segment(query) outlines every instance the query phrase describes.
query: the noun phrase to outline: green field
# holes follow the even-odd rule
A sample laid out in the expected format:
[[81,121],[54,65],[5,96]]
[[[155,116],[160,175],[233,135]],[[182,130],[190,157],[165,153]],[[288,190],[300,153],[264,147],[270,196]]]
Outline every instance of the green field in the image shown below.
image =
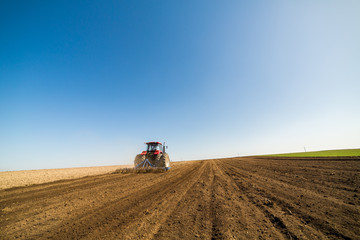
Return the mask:
[[327,150],[323,151],[305,152],[292,153],[278,154],[267,155],[265,156],[293,157],[336,157],[355,156],[360,156],[360,149],[343,149],[341,150]]

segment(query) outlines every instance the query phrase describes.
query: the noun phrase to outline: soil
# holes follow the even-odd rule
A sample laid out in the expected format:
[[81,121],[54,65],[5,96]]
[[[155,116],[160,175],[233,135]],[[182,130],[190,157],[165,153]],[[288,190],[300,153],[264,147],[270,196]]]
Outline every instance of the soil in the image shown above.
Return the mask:
[[27,186],[35,184],[39,184],[58,180],[78,178],[87,176],[103,174],[112,172],[121,167],[130,167],[130,165],[119,165],[115,166],[88,167],[70,168],[48,169],[33,170],[13,171],[8,171],[0,172],[0,189],[13,188],[11,187]]
[[252,158],[247,157],[184,162],[172,164],[172,169],[166,173],[126,174],[105,174],[23,187],[0,190],[0,239],[82,239],[273,239],[360,239],[360,159],[348,159],[324,158],[310,159]]

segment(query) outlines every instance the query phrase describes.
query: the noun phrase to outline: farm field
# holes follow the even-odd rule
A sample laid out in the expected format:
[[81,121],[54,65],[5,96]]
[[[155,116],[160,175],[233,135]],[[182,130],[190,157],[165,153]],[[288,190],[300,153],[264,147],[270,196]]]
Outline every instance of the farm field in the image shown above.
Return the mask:
[[165,173],[131,174],[105,174],[22,187],[4,189],[0,191],[0,239],[42,239],[46,238],[59,239],[238,239],[360,239],[360,157],[307,158],[243,157],[174,163],[171,170]]
[[121,166],[112,166],[90,167],[69,168],[55,169],[26,170],[20,171],[8,171],[0,172],[0,190],[8,188],[33,185],[34,184],[38,184],[60,180],[70,179],[102,174],[112,172],[121,167],[131,167],[128,165],[123,165]]
[[331,150],[319,151],[307,152],[291,153],[279,154],[269,155],[267,156],[282,157],[350,157],[348,156],[360,157],[360,149],[341,149],[339,150]]

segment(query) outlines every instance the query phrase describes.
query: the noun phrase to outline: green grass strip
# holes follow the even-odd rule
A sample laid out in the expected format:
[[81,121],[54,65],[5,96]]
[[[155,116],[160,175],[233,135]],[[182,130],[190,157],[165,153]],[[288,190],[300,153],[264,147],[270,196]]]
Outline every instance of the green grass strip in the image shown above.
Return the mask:
[[355,156],[360,156],[360,149],[344,149],[340,150],[327,150],[323,151],[305,152],[293,153],[277,154],[267,155],[265,156],[270,156],[289,157],[336,157]]

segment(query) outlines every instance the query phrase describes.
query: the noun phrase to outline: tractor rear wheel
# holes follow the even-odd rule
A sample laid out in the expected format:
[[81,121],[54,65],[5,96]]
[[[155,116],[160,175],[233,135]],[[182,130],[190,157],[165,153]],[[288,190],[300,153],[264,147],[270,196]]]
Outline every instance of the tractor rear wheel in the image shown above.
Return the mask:
[[145,160],[145,155],[138,154],[135,158],[134,163],[134,167],[135,167],[139,164]]
[[166,168],[170,167],[170,159],[168,154],[167,153],[163,153],[160,159],[159,164],[160,165],[161,165],[160,167]]

